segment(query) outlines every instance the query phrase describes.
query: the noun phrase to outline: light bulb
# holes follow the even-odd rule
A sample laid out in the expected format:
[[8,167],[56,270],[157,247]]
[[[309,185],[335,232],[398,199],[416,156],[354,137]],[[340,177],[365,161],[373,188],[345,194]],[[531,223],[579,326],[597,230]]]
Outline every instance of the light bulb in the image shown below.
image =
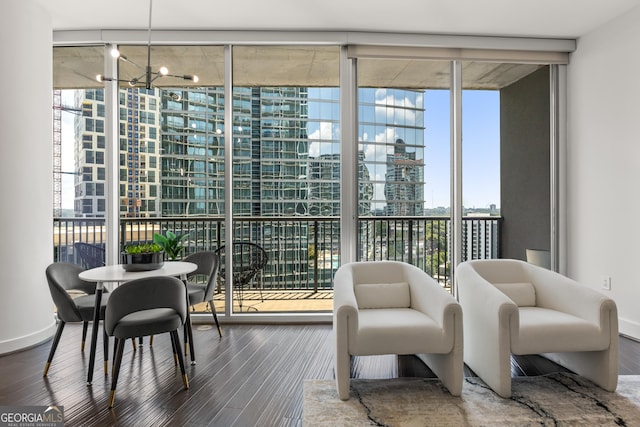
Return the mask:
[[194,83],[195,82],[197,83],[199,81],[199,77],[196,75],[194,75],[192,79]]
[[118,49],[114,47],[110,52],[111,56],[114,58],[118,58],[120,57],[120,53]]
[[159,74],[163,75],[163,76],[167,75],[169,71],[167,67],[163,66],[159,68]]
[[102,75],[101,74],[97,74],[96,77],[96,81],[100,82],[104,82],[104,79]]

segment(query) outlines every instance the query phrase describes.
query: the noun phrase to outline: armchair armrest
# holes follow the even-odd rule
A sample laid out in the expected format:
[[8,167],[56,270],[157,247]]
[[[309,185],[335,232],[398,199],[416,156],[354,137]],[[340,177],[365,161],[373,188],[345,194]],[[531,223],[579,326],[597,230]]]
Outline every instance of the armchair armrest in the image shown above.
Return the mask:
[[437,282],[430,276],[422,270],[412,265],[405,265],[405,271],[406,277],[410,287],[411,297],[411,307],[425,314],[437,322],[441,326],[446,328],[453,315],[463,313],[457,300]]
[[535,266],[527,266],[536,290],[536,305],[570,314],[601,326],[607,326],[611,315],[617,316],[617,310],[615,302],[605,295],[558,273]]
[[350,353],[350,341],[349,337],[356,337],[358,326],[358,307],[354,289],[352,269],[348,265],[340,267],[334,277],[333,327],[334,334],[334,356],[336,384],[340,399],[345,400],[349,399]]
[[344,349],[348,349],[348,337],[356,335],[358,327],[358,306],[355,294],[353,280],[353,275],[350,268],[346,267],[338,270],[334,278],[333,326],[336,332],[337,346],[345,345]]
[[[501,335],[500,330],[506,328],[507,333],[510,325],[517,331],[519,324],[518,307],[512,300],[490,283],[479,275],[470,267],[462,264],[456,271],[456,276],[460,302],[465,313],[465,320],[469,318],[469,326],[471,330],[475,329],[484,337],[493,332]],[[465,323],[465,334],[467,331],[467,324]],[[501,339],[510,338],[506,336]],[[500,338],[496,336],[491,338]]]
[[519,315],[517,305],[509,298],[494,286],[483,278],[469,265],[463,263],[459,265],[456,271],[459,299],[464,313],[463,322],[465,340],[464,344],[465,362],[497,392],[504,397],[510,396],[511,378],[510,364],[511,344],[511,333],[517,334],[519,329]]

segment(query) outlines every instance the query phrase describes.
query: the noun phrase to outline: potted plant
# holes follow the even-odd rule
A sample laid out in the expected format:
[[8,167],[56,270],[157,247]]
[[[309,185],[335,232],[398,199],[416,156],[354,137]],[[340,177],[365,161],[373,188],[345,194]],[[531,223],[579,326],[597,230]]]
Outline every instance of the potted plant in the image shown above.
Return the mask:
[[188,233],[177,234],[169,230],[163,235],[156,233],[153,236],[153,242],[161,247],[167,255],[170,260],[177,260],[181,253],[184,249],[183,241],[188,237]]
[[164,252],[162,247],[155,243],[143,243],[141,244],[135,244],[127,245],[122,253],[122,266],[127,271],[146,271],[158,269],[162,267],[164,262]]

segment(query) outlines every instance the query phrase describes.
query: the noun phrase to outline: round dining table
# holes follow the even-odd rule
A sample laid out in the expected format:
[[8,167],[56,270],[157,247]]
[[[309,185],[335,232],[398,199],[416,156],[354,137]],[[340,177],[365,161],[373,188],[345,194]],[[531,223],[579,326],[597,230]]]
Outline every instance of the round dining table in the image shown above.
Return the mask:
[[[122,283],[141,278],[161,276],[171,276],[178,277],[186,284],[187,275],[197,269],[196,263],[177,261],[166,261],[160,269],[144,271],[126,271],[121,264],[103,266],[82,271],[79,275],[80,279],[93,282],[96,282],[96,288],[94,314],[91,342],[89,365],[87,380],[87,384],[91,385],[93,376],[98,329],[100,318],[100,309],[102,294],[106,284]],[[193,340],[191,335],[190,337],[192,365],[195,361],[195,357],[193,351]],[[189,314],[189,310],[187,310],[188,333],[191,333]],[[108,372],[105,359],[105,375]],[[185,289],[185,297],[188,303],[188,297]]]

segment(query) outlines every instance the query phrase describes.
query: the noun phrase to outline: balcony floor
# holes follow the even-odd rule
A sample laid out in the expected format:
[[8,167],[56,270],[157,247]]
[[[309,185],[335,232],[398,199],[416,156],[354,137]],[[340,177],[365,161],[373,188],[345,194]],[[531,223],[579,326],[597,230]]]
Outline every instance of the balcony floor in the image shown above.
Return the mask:
[[[331,312],[333,307],[333,290],[323,290],[315,292],[303,290],[262,290],[262,300],[259,290],[243,290],[243,304],[242,311],[259,312]],[[217,313],[223,313],[225,296],[224,291],[214,295],[214,302]],[[201,304],[195,307],[197,312],[209,312],[205,304]],[[236,300],[235,311],[239,308]]]

